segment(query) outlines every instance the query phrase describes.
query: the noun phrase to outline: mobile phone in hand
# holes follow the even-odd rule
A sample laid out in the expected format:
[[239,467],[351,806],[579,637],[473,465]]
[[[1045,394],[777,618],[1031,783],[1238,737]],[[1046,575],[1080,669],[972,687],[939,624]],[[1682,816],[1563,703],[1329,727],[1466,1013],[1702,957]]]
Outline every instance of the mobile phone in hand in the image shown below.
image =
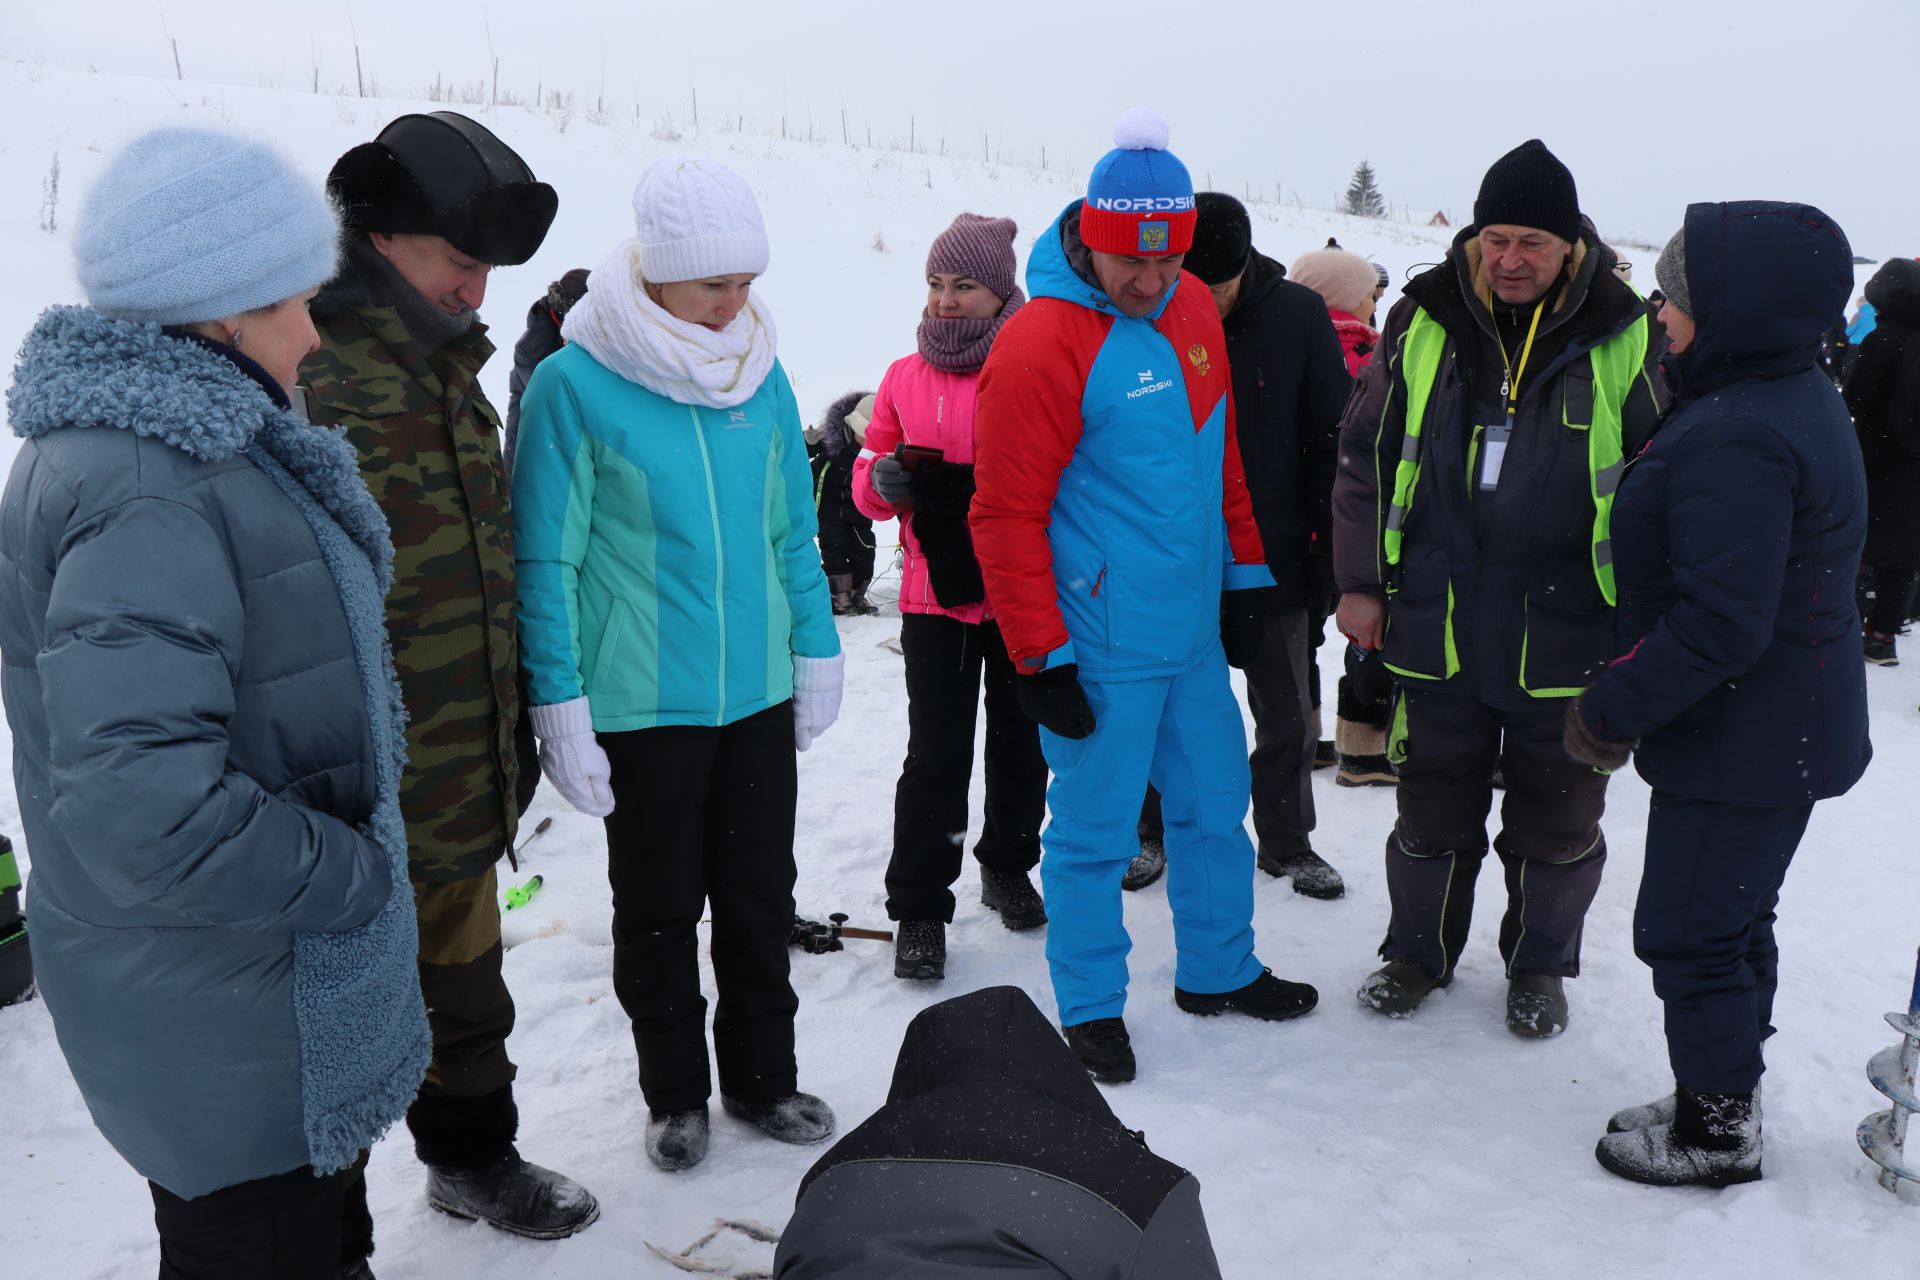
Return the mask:
[[944,453],[940,448],[903,443],[895,449],[895,457],[907,472],[917,472],[924,468],[943,461]]

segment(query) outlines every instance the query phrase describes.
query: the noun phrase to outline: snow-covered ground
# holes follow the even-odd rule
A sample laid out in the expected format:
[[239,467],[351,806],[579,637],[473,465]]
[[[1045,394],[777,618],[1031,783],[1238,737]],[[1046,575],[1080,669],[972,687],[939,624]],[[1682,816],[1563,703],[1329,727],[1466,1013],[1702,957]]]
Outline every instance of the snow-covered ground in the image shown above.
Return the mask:
[[[1784,964],[1767,1089],[1767,1180],[1726,1192],[1646,1190],[1612,1179],[1590,1156],[1610,1111],[1668,1090],[1659,1009],[1629,936],[1648,792],[1633,776],[1616,779],[1607,824],[1613,863],[1591,914],[1570,1029],[1555,1041],[1523,1042],[1505,1033],[1494,926],[1502,896],[1497,867],[1483,873],[1481,922],[1455,983],[1405,1023],[1378,1018],[1352,1000],[1386,923],[1381,846],[1394,814],[1391,792],[1342,790],[1320,775],[1318,849],[1347,876],[1346,898],[1316,903],[1260,875],[1255,916],[1263,961],[1322,990],[1321,1009],[1292,1025],[1192,1019],[1172,1006],[1172,936],[1163,884],[1128,898],[1134,997],[1128,1011],[1142,1076],[1107,1097],[1158,1151],[1198,1172],[1220,1259],[1228,1277],[1773,1277],[1914,1275],[1920,1217],[1878,1187],[1852,1136],[1858,1119],[1884,1104],[1863,1079],[1866,1059],[1894,1037],[1879,1015],[1906,999],[1919,891],[1908,779],[1920,754],[1920,678],[1911,667],[1869,672],[1878,759],[1852,796],[1819,807],[1786,888],[1779,929]],[[506,917],[524,1153],[579,1177],[601,1196],[602,1222],[556,1245],[525,1242],[430,1212],[405,1133],[376,1148],[369,1175],[383,1277],[674,1276],[645,1246],[679,1249],[723,1216],[783,1224],[799,1177],[820,1152],[772,1144],[717,1113],[711,1156],[694,1172],[667,1176],[646,1161],[631,1038],[612,991],[602,828],[543,791],[534,807],[555,825],[527,851],[521,874],[546,877],[538,898]],[[506,109],[485,117],[562,195],[561,213],[545,248],[528,266],[497,272],[484,313],[508,347],[530,302],[566,267],[593,264],[627,226],[630,182],[655,155],[699,149],[741,168],[760,196],[776,249],[763,287],[780,323],[783,356],[809,414],[911,349],[925,245],[962,208],[1017,217],[1024,247],[1077,191],[1074,179],[1010,167],[715,133],[671,139]],[[10,351],[45,303],[75,300],[66,237],[81,192],[118,141],[161,121],[211,121],[279,137],[315,173],[410,105],[71,73],[0,66],[0,346]],[[152,1274],[155,1253],[147,1189],[96,1133],[67,1073],[42,1003],[0,1010],[0,1274],[81,1279]],[[841,624],[850,659],[842,721],[801,760],[799,908],[884,927],[882,879],[905,729],[901,659],[884,645],[899,625],[892,611]],[[802,1085],[827,1097],[848,1129],[882,1102],[904,1024],[932,1000],[997,982],[1021,986],[1051,1012],[1040,936],[1007,933],[963,890],[946,983],[933,988],[894,981],[887,945],[852,941],[842,954],[794,957]],[[1259,208],[1256,243],[1285,262],[1333,236],[1394,271],[1437,260],[1447,233],[1308,211]],[[42,179],[60,150],[59,230],[40,230]],[[723,1235],[708,1255],[765,1264],[771,1248]],[[20,838],[10,778],[0,782],[0,828]],[[508,362],[503,351],[484,380],[503,405]],[[1331,690],[1339,652],[1330,644],[1320,657]],[[1079,172],[1104,148],[1088,137]]]

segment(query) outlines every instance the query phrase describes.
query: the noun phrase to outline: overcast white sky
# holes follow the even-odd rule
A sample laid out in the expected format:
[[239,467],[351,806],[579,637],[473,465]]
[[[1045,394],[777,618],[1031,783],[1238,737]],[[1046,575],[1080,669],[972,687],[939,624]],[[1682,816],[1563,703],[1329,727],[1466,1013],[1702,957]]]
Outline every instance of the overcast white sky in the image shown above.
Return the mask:
[[479,81],[498,55],[502,85],[530,98],[536,84],[604,95],[615,110],[686,115],[689,85],[697,87],[704,124],[723,111],[776,130],[783,107],[793,127],[837,134],[843,106],[855,128],[905,137],[911,112],[920,139],[978,155],[983,131],[996,147],[1084,170],[1108,146],[1112,121],[1129,105],[1152,105],[1172,121],[1172,145],[1202,185],[1271,192],[1276,182],[1309,205],[1330,205],[1361,158],[1370,159],[1394,204],[1447,210],[1464,223],[1485,166],[1517,142],[1539,135],[1574,169],[1584,208],[1606,235],[1663,243],[1691,200],[1761,197],[1804,200],[1825,207],[1869,257],[1920,253],[1920,178],[1904,84],[1876,83],[1874,68],[1906,64],[1920,44],[1920,0],[1584,0],[1385,0],[1299,4],[1257,0],[978,0],[931,4],[902,0],[674,0],[364,0],[236,5],[229,0],[0,0],[0,57],[115,72],[172,76],[171,33],[189,79],[308,88],[317,63],[323,87],[353,84],[353,41],[385,94],[412,93],[435,79]]

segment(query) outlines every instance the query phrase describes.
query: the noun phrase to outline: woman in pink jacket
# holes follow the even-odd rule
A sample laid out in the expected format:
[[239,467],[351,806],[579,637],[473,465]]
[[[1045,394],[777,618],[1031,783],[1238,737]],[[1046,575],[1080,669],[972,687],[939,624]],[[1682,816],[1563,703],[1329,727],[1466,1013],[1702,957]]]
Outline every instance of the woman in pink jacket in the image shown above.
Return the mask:
[[1380,332],[1361,318],[1372,315],[1381,280],[1373,264],[1358,255],[1336,249],[1324,249],[1303,254],[1294,264],[1288,277],[1320,294],[1325,301],[1346,359],[1349,374],[1357,378],[1379,341]]
[[944,977],[946,928],[956,908],[952,887],[961,870],[980,691],[984,675],[987,731],[984,828],[973,852],[981,864],[981,899],[1011,929],[1031,929],[1047,921],[1029,873],[1039,860],[1047,774],[1036,726],[1017,705],[1016,677],[985,594],[966,519],[973,494],[974,418],[978,373],[1001,326],[1026,299],[1015,283],[1014,222],[963,213],[931,245],[926,266],[929,299],[918,328],[918,352],[895,361],[882,379],[853,481],[855,504],[875,521],[900,517],[904,566],[899,597],[908,700],[909,746],[896,792],[893,854],[887,871],[888,915],[899,923],[895,970],[897,977],[930,981]]

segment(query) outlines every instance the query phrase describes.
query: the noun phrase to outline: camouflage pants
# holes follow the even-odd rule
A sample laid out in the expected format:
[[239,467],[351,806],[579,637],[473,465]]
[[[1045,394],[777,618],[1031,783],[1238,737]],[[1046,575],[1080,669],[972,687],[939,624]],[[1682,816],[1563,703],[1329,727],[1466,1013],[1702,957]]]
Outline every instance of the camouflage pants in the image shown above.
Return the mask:
[[491,866],[479,877],[436,883],[413,879],[419,935],[419,973],[432,1033],[434,1053],[421,1094],[471,1098],[490,1094],[511,1084],[516,1070],[506,1053],[506,1042],[516,1020],[514,1006],[502,974],[502,945],[495,869]]

